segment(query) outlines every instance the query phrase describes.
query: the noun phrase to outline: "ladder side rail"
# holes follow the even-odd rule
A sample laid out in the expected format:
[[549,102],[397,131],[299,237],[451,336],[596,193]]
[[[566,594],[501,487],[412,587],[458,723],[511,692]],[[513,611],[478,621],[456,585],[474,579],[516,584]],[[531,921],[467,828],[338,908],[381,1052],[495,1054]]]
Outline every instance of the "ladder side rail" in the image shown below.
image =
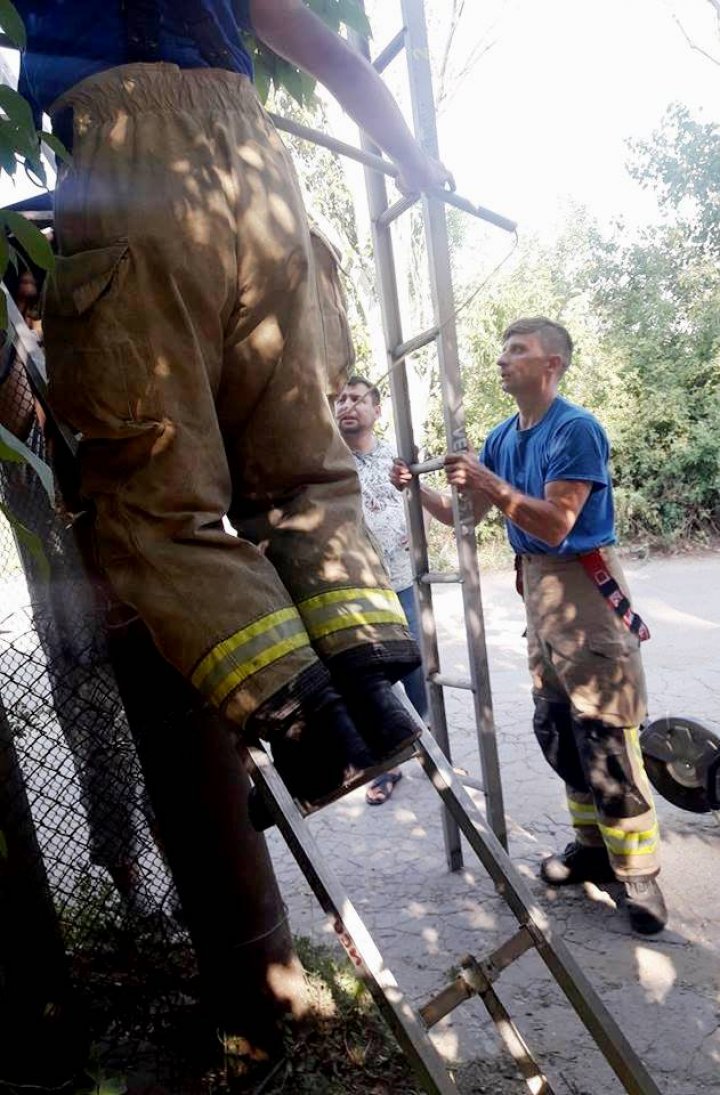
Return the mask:
[[[507,834],[495,730],[474,522],[470,499],[453,490],[453,509],[462,583],[470,673],[474,688],[474,704],[480,757],[486,793],[487,812],[491,827],[503,846],[507,848]],[[463,406],[448,235],[443,205],[425,195],[422,201],[427,243],[435,322],[439,326],[438,355],[447,443],[452,451],[465,451],[468,447]],[[430,155],[438,157],[439,153],[423,0],[401,0],[402,15],[407,34],[407,57],[414,125],[417,138]]]
[[[392,365],[395,348],[403,344],[401,313],[397,288],[395,260],[390,229],[378,227],[377,218],[388,205],[387,189],[384,177],[370,169],[365,169],[365,182],[372,228],[372,235],[382,322],[385,339],[398,451],[409,464],[414,458],[414,441],[405,361]],[[421,645],[433,733],[448,759],[451,755],[443,689],[426,681],[441,669],[431,587],[418,578],[429,570],[425,527],[418,482],[414,480],[408,493],[407,508],[414,581],[420,611]],[[454,871],[462,868],[462,849],[458,828],[451,816],[442,809],[443,831],[448,867]],[[367,58],[369,54],[367,41],[353,32],[350,36],[351,43]],[[365,134],[360,133],[362,150],[374,152],[376,148]]]
[[241,743],[239,748],[246,761],[247,767],[291,853],[324,911],[330,919],[334,931],[358,974],[363,980],[426,1091],[432,1095],[456,1095],[457,1090],[439,1053],[429,1038],[424,1024],[404,996],[363,921],[333,871],[326,864],[309,828],[263,747]]

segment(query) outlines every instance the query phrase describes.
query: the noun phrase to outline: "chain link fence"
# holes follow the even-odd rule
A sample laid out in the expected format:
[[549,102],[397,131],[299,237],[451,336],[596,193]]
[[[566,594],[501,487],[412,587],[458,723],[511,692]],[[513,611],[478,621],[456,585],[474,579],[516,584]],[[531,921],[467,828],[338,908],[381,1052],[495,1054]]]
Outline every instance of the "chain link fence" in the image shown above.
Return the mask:
[[[131,1059],[135,1071],[145,1058],[149,1073],[182,1091],[177,1075],[177,1047],[169,1054],[161,1048],[171,1026],[177,1035],[177,1010],[194,1004],[195,964],[174,887],[165,864],[134,743],[108,657],[103,608],[85,575],[72,529],[58,511],[37,474],[27,463],[0,460],[0,761],[9,759],[20,774],[25,808],[29,806],[34,833],[61,930],[76,995],[81,997],[94,1054],[107,1070]],[[0,423],[42,460],[47,459],[46,445],[28,377],[10,337],[0,350]]]

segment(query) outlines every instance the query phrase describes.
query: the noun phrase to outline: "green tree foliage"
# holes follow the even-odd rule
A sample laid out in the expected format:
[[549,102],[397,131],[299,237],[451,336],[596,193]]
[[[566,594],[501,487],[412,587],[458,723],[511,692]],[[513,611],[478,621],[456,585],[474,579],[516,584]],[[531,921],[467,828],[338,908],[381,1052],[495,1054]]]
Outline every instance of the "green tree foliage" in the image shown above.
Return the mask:
[[[47,184],[45,167],[42,158],[43,144],[60,157],[66,157],[67,153],[61,143],[51,134],[36,130],[30,107],[23,97],[6,84],[0,84],[0,174],[14,178],[19,168],[23,168],[39,186],[45,188]],[[18,266],[18,254],[8,236],[12,236],[36,265],[43,269],[50,269],[53,263],[53,256],[47,240],[37,228],[17,213],[0,208],[0,281],[4,275],[9,263]],[[14,46],[20,50],[24,49],[26,42],[24,25],[11,0],[0,0],[0,29]],[[7,323],[7,312],[4,294],[0,294],[0,330],[5,330]]]
[[613,355],[622,384],[619,412],[610,407],[619,507],[628,531],[669,538],[692,536],[714,529],[720,521],[720,279],[715,262],[692,249],[688,225],[673,225],[648,232],[637,244],[607,246],[595,270],[595,305],[603,326],[603,347]]
[[694,120],[686,106],[674,103],[668,110],[658,131],[654,133],[649,141],[638,141],[631,144],[635,157],[630,173],[646,188],[651,188],[659,198],[661,205],[673,219],[679,219],[688,237],[699,249],[715,256],[720,256],[720,128],[719,124]]
[[[21,167],[40,187],[46,187],[46,174],[42,156],[43,144],[59,157],[68,157],[65,148],[53,135],[36,129],[29,105],[14,89],[0,83],[0,174],[13,178]],[[39,268],[51,270],[54,259],[49,243],[37,227],[16,212],[0,208],[0,281],[11,263],[17,271],[20,259],[15,242]],[[29,463],[39,476],[50,498],[55,499],[51,473],[45,464],[34,455],[28,447],[0,424],[0,461]],[[22,51],[26,43],[24,25],[11,0],[0,0],[0,30],[15,47]],[[34,534],[20,523],[5,505],[0,505],[0,512],[10,523],[19,539],[31,549],[43,568],[47,566],[41,545]],[[4,338],[8,323],[6,296],[0,290],[0,339]]]

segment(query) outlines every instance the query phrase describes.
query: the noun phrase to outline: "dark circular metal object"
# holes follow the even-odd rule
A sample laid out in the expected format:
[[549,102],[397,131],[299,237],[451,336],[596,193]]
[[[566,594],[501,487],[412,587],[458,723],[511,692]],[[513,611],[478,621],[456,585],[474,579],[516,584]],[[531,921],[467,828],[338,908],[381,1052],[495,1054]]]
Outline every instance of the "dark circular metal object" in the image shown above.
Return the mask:
[[667,716],[644,724],[640,734],[640,743],[647,773],[652,784],[661,796],[679,808],[694,813],[705,813],[715,808],[711,803],[709,776],[711,765],[720,758],[720,738],[697,721],[683,716]]

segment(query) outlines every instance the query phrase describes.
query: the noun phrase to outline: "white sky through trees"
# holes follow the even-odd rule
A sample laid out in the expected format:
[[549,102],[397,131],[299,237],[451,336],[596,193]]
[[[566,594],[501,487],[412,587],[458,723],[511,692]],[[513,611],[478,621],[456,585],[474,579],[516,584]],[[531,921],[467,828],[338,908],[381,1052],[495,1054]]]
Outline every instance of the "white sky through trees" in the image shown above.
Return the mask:
[[[709,0],[466,0],[455,46],[457,71],[477,40],[495,43],[479,59],[440,113],[439,124],[442,158],[455,174],[460,192],[521,222],[524,228],[543,231],[556,219],[568,196],[603,219],[622,215],[632,222],[653,215],[654,205],[625,172],[627,137],[649,137],[670,102],[681,101],[708,121],[720,121],[720,67],[691,49],[675,19],[679,19],[692,41],[720,59],[720,28]],[[378,50],[399,26],[399,4],[393,0],[367,0]],[[433,54],[440,51],[453,0],[426,0]]]

